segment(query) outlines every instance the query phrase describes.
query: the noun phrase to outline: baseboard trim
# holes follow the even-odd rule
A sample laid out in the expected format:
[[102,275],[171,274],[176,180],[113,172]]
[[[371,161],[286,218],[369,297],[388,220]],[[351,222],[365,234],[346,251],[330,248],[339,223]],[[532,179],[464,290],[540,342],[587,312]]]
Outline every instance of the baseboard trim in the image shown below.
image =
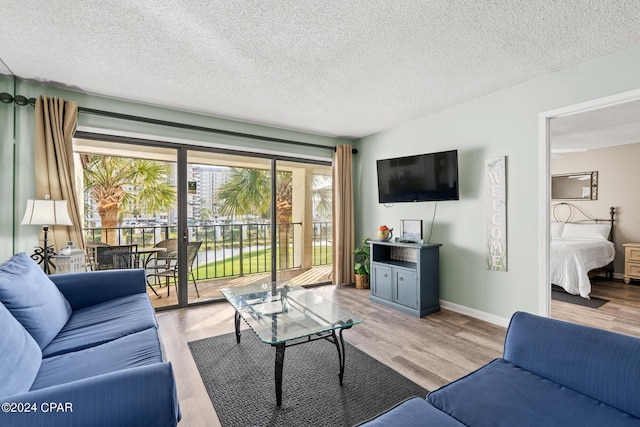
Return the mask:
[[504,327],[509,327],[510,319],[498,316],[478,310],[472,308],[449,302],[440,299],[440,306],[445,309],[462,314]]

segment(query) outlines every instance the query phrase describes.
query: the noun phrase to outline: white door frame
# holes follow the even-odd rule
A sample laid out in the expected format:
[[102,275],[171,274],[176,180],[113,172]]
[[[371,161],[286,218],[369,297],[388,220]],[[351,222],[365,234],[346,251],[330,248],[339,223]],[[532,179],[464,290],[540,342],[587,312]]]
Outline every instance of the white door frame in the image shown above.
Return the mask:
[[551,118],[563,117],[633,101],[640,100],[640,89],[630,91],[592,100],[540,113],[539,118],[539,168],[540,172],[539,179],[539,198],[538,203],[539,215],[538,232],[539,264],[539,293],[538,310],[540,315],[550,317],[550,299],[551,289],[549,281],[550,223],[550,153],[549,122]]

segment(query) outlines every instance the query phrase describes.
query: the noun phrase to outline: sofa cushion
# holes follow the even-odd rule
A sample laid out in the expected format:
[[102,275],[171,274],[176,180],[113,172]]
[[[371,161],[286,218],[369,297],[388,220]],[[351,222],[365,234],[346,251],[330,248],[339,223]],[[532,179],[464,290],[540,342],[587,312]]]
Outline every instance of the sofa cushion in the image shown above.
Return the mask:
[[414,397],[404,401],[373,419],[358,425],[362,427],[385,427],[389,426],[400,427],[432,426],[437,427],[463,427],[463,425],[448,415],[442,412],[430,404],[423,398]]
[[[600,427],[605,425],[626,426],[640,426],[640,419],[601,402],[525,370],[503,359],[496,359],[478,370],[429,394],[427,399],[432,405],[455,418],[463,424],[476,427],[489,426],[517,426],[521,427],[560,426]],[[605,375],[603,382],[608,381]]]
[[32,385],[41,364],[41,350],[33,338],[2,304],[0,304],[0,357],[0,398],[28,391]]
[[0,300],[12,314],[24,327],[31,335],[42,349],[54,338],[67,322],[71,314],[71,308],[68,302],[55,285],[35,262],[25,253],[18,253],[0,266]]
[[103,344],[78,351],[51,357],[42,360],[42,364],[33,384],[31,391],[75,381],[104,374],[162,362],[161,350],[156,328],[150,328]]
[[43,351],[43,357],[49,357],[68,352],[80,350],[114,340],[133,333],[157,326],[153,309],[146,293],[126,296],[74,311],[69,320],[59,333]]
[[640,364],[637,359],[640,352],[640,339],[633,337],[558,320],[537,316],[522,312],[513,315],[505,340],[504,358],[518,366],[550,380],[563,385],[640,418],[640,406],[637,401],[640,394]]

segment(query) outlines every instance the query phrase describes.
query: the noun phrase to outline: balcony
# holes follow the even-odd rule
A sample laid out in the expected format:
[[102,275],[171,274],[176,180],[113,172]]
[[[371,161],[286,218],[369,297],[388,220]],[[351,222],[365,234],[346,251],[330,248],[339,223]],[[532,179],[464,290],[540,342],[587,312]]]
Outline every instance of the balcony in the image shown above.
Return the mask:
[[[199,298],[193,285],[189,285],[189,303],[221,298],[220,289],[224,287],[236,286],[257,282],[269,281],[271,276],[271,223],[237,223],[233,224],[188,225],[189,241],[203,241],[199,251],[194,261],[192,270],[198,287]],[[303,223],[291,223],[277,224],[276,267],[279,280],[287,280],[299,285],[306,285],[331,281],[332,261],[332,231],[330,222],[313,222],[311,232],[303,230]],[[120,245],[135,245],[139,248],[149,248],[163,240],[177,237],[177,226],[132,226],[112,228],[89,228],[85,230],[85,239],[86,243],[107,241]],[[159,307],[177,304],[175,288],[157,285],[154,289],[162,297],[158,298],[152,290],[148,288],[151,301],[155,307]]]

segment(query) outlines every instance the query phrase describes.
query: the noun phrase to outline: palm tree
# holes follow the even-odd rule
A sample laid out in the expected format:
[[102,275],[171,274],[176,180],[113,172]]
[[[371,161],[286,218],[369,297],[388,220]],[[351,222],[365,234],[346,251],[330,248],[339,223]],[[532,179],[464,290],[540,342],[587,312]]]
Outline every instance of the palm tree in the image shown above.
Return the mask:
[[269,217],[271,188],[270,172],[266,170],[239,168],[233,168],[227,182],[220,187],[216,199],[218,202],[218,210],[220,214],[233,216],[256,215],[263,217]]
[[213,217],[213,212],[211,208],[206,207],[202,207],[199,211],[199,218],[203,223],[209,220]]
[[[233,168],[228,181],[220,187],[217,199],[220,214],[232,216],[258,215],[264,218],[269,217],[271,204],[271,174],[268,170]],[[287,268],[287,255],[291,230],[291,220],[293,207],[292,196],[292,172],[278,171],[276,176],[275,201],[279,248],[279,265],[281,269]],[[331,212],[331,177],[323,175],[314,175],[314,186],[313,199],[317,210],[322,213]]]
[[[118,226],[119,222],[118,218],[119,213],[130,208],[134,208],[146,214],[154,214],[160,211],[167,211],[174,205],[176,198],[176,190],[170,183],[170,166],[165,163],[148,160],[96,155],[91,157],[84,170],[84,183],[86,191],[96,203],[103,228],[113,228]],[[106,239],[103,235],[102,240],[110,244],[116,244],[116,233],[110,233]]]
[[321,175],[317,174],[313,176],[313,189],[312,195],[315,214],[321,217],[331,216],[332,210],[332,175]]
[[[233,168],[227,182],[220,187],[217,197],[219,204],[219,212],[224,215],[228,215],[233,217],[255,215],[265,218],[270,217],[271,199],[271,172],[267,170],[240,168]],[[276,214],[279,249],[280,269],[286,268],[288,245],[290,234],[290,223],[292,212],[292,173],[278,170],[276,182]]]

